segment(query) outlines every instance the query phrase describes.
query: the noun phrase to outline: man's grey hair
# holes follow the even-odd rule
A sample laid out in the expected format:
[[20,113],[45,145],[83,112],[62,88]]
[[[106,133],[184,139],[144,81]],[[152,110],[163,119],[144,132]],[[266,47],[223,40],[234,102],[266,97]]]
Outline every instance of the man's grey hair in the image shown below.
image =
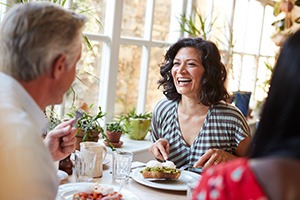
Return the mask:
[[81,15],[71,12],[55,4],[47,2],[31,2],[27,3],[14,5],[6,14],[0,28],[0,70],[19,80],[26,81],[33,80],[42,75],[50,72],[53,62],[62,54],[66,54],[66,63],[69,68],[71,63],[75,63],[76,57],[82,41],[80,38],[82,28],[85,22],[85,17]]

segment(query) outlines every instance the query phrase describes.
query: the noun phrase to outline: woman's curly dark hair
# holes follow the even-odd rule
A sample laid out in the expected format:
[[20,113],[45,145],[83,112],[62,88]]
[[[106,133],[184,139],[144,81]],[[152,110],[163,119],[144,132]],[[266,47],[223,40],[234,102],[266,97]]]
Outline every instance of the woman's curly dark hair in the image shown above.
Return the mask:
[[226,100],[229,96],[229,95],[225,86],[225,82],[227,77],[226,67],[221,63],[221,57],[218,49],[214,43],[210,41],[205,40],[201,38],[197,37],[198,38],[184,38],[179,40],[169,48],[164,58],[164,62],[160,64],[160,73],[162,77],[158,82],[159,86],[157,87],[163,86],[163,92],[166,97],[171,100],[179,101],[181,98],[181,94],[178,93],[174,84],[173,79],[171,72],[173,65],[173,61],[177,53],[181,48],[188,47],[193,47],[199,51],[199,56],[205,71],[201,80],[202,84],[201,83],[202,87],[199,92],[200,102],[205,105],[208,106],[216,104],[222,100]]

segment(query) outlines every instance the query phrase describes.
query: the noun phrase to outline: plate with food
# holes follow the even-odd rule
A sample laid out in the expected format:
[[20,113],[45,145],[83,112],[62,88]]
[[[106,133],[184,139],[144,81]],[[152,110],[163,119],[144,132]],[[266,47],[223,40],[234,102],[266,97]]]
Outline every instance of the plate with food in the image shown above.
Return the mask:
[[81,182],[77,182],[75,183],[69,183],[62,185],[59,186],[57,195],[56,200],[79,200],[88,199],[89,196],[99,199],[103,199],[102,198],[111,196],[116,197],[113,199],[126,200],[139,200],[139,198],[134,194],[127,190],[123,189],[122,189],[120,193],[116,192],[118,191],[120,186],[109,185],[96,183]]
[[169,190],[182,191],[187,191],[187,182],[194,182],[199,180],[200,175],[193,172],[182,170],[177,169],[173,162],[167,161],[163,163],[154,160],[148,162],[144,168],[138,168],[133,170],[131,175],[132,179],[141,184],[147,186],[159,189]]

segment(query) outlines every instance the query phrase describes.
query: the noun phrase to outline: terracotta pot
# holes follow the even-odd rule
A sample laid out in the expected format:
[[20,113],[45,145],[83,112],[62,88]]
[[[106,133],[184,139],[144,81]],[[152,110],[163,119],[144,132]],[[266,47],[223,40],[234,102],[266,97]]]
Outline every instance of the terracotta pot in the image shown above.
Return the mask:
[[[84,133],[85,132],[81,131],[77,133],[76,138],[76,150],[80,150],[80,144],[83,140]],[[85,141],[91,141],[98,142],[99,138],[99,132],[93,132],[93,133],[92,137],[88,137]]]
[[109,141],[113,143],[118,143],[120,140],[120,136],[121,138],[122,133],[121,131],[117,132],[110,131],[106,130],[106,135]]

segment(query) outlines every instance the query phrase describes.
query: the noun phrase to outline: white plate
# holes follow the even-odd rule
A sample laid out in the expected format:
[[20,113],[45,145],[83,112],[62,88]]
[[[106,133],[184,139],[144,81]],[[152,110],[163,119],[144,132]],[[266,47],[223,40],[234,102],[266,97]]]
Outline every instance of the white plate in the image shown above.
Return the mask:
[[[72,200],[74,194],[78,192],[78,188],[81,187],[82,187],[87,184],[92,184],[90,183],[82,182],[79,182],[75,183],[69,183],[62,185],[59,186],[57,195],[56,200]],[[123,189],[122,188],[121,193],[123,196],[122,200],[139,200],[139,198],[128,190]],[[112,187],[113,187],[115,191],[118,191],[119,187],[120,186],[106,185]]]
[[143,169],[139,168],[133,170],[131,176],[135,181],[143,185],[159,189],[169,190],[180,191],[186,191],[187,189],[187,182],[194,181],[198,181],[200,177],[201,176],[193,172],[187,171],[182,171],[180,176],[179,179],[175,180],[168,180],[154,181],[150,181],[144,178],[140,172]]
[[58,170],[57,173],[58,178],[60,182],[61,183],[62,183],[68,178],[68,174],[65,172],[61,170]]

